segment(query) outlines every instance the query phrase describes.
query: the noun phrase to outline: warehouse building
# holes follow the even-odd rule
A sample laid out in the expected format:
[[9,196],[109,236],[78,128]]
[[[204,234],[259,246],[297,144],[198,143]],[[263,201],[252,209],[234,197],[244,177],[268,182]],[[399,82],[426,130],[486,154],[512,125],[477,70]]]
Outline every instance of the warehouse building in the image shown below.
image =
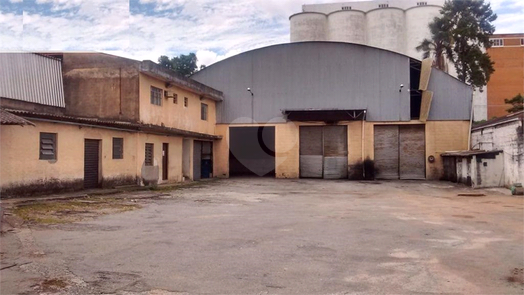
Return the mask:
[[100,53],[61,53],[51,54],[17,53],[1,53],[0,58],[0,101],[1,105],[0,148],[0,185],[2,196],[127,185],[179,182],[185,179],[196,180],[213,176],[212,148],[214,142],[221,139],[215,132],[215,104],[223,99],[221,92],[179,75],[150,61],[138,61]]
[[224,100],[217,104],[217,119],[216,134],[223,137],[214,146],[214,174],[220,177],[250,174],[287,178],[305,177],[338,179],[343,178],[357,179],[366,178],[393,179],[439,179],[442,175],[441,153],[451,150],[463,150],[468,148],[472,92],[470,87],[449,75],[430,67],[431,61],[420,61],[395,52],[357,44],[325,42],[303,42],[272,46],[246,52],[214,64],[195,74],[192,78],[224,92]]
[[[290,16],[290,42],[324,41],[356,43],[381,48],[403,54],[415,59],[421,59],[423,53],[415,49],[426,38],[431,39],[430,31],[428,25],[436,17],[440,16],[440,11],[444,5],[445,0],[428,0],[424,1],[416,0],[373,0],[369,1],[348,1],[344,2],[302,5],[302,11]],[[485,86],[482,91],[474,91],[474,121],[487,120],[487,93]],[[456,77],[456,71],[454,65],[448,61],[446,72]]]

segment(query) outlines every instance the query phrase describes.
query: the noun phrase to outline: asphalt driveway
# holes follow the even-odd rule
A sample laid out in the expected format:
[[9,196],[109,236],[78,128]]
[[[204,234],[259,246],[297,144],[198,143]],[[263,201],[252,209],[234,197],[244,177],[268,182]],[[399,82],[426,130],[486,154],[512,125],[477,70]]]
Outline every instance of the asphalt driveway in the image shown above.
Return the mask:
[[399,181],[385,182],[362,182],[249,178],[214,181],[201,186],[165,192],[141,192],[128,195],[142,208],[71,223],[48,225],[24,225],[2,236],[2,259],[13,261],[16,266],[1,270],[1,294],[22,293],[109,294],[420,294],[522,294],[524,290],[524,199],[489,191],[483,197],[461,197],[456,194],[474,190],[444,182]]

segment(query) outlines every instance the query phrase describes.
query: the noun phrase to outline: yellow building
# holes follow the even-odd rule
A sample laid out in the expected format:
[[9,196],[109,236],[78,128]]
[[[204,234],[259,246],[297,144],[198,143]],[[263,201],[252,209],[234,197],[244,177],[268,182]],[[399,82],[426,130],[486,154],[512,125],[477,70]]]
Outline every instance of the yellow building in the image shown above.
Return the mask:
[[[150,61],[141,62],[99,53],[63,53],[46,56],[31,54],[0,54],[0,64],[5,65],[10,81],[1,81],[0,97],[4,116],[18,118],[18,121],[6,120],[0,127],[0,161],[2,165],[0,180],[3,195],[100,187],[112,187],[120,185],[174,182],[213,177],[212,149],[214,141],[219,141],[221,137],[215,134],[215,103],[222,100],[222,93],[157,65]],[[34,65],[31,73],[27,72],[24,62]],[[31,125],[17,124],[27,120]]]

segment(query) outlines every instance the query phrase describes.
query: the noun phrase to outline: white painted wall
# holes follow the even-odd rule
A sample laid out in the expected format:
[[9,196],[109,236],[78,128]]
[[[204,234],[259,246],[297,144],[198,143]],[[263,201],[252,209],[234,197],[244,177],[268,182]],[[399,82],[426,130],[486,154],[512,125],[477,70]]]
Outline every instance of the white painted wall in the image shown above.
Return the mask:
[[366,39],[366,17],[365,13],[361,11],[348,10],[346,11],[338,11],[328,15],[328,41],[345,42],[363,44],[367,44]]
[[291,36],[291,42],[318,41],[327,41],[327,15],[318,13],[301,13],[294,16],[290,18],[290,23],[293,33]]
[[516,120],[515,121],[493,126],[489,126],[472,132],[472,149],[493,150],[504,150],[504,186],[508,187],[515,183],[524,183],[524,147],[522,129],[522,121]]

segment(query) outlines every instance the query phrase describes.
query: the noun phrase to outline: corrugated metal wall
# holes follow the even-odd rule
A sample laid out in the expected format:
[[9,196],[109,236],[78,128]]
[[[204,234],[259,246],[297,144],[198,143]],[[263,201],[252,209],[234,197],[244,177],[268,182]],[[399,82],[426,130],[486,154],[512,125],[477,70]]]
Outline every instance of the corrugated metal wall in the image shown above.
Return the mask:
[[428,120],[469,120],[471,112],[471,99],[472,91],[471,87],[463,83],[457,79],[437,69],[432,69],[428,86],[428,90],[433,91],[433,96],[430,110]]
[[59,107],[65,107],[61,62],[58,60],[31,53],[0,53],[0,97],[2,97],[34,103]]
[[[410,121],[409,70],[409,57],[377,48],[347,43],[323,42],[303,42],[271,46],[243,53],[212,65],[197,73],[191,78],[224,92],[224,102],[217,104],[217,123],[250,123],[252,111],[256,122],[280,122],[284,121],[280,110],[287,109],[367,109],[367,121]],[[431,79],[429,89],[435,92],[429,120],[469,120],[470,92],[466,85],[444,73],[434,70]],[[247,90],[248,86],[253,91],[253,98]],[[403,90],[399,92],[399,84],[404,84]]]
[[[346,43],[316,42],[307,42],[272,46],[244,53],[214,64],[199,72],[191,78],[224,92],[224,102],[218,104],[217,123],[251,123],[252,106],[255,122],[284,121],[281,113],[282,109],[368,109],[367,119],[373,121],[410,121],[410,101],[409,92],[405,91],[409,82],[409,58],[392,52],[370,47]],[[399,92],[400,83],[406,86],[403,91]],[[253,98],[247,90],[248,86],[253,91]]]

